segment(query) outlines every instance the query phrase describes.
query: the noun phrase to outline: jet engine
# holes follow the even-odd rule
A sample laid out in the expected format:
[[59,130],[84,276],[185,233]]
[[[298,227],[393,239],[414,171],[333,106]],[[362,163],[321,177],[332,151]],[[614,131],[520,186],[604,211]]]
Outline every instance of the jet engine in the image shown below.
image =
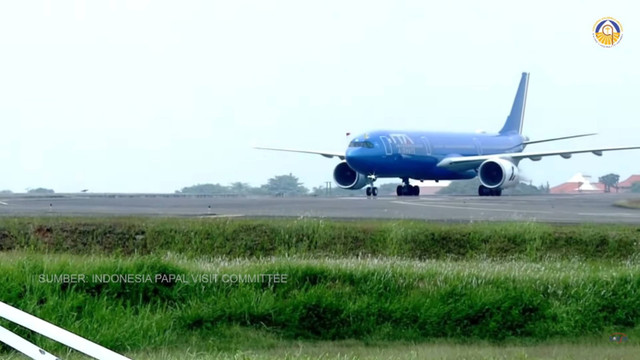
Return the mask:
[[498,158],[494,159],[488,159],[481,164],[478,170],[478,176],[482,185],[490,189],[499,189],[516,186],[519,180],[518,175],[518,167],[510,161],[503,159]]
[[334,179],[338,186],[344,189],[360,189],[367,185],[367,176],[353,170],[346,162],[342,162],[336,166],[333,173]]

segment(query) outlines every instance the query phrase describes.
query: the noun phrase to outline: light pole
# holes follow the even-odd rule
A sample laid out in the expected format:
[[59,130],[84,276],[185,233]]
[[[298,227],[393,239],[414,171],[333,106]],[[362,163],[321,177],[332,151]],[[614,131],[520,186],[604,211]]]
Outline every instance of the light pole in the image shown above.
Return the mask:
[[326,181],[325,184],[325,192],[326,196],[330,196],[331,194],[331,189],[332,191],[331,185],[332,187],[332,182],[330,181]]

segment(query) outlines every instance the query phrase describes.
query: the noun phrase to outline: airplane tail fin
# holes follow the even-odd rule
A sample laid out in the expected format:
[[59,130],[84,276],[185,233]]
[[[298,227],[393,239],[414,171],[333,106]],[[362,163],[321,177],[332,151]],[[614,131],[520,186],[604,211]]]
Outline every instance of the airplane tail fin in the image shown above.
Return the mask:
[[509,115],[503,127],[498,133],[501,135],[521,134],[524,116],[528,85],[529,77],[529,73],[523,72],[515,98]]

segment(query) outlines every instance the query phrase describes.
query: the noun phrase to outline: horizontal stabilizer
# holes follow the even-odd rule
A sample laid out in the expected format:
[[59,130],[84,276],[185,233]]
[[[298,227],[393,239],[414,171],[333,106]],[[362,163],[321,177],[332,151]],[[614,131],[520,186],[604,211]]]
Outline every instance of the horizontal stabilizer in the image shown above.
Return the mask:
[[545,139],[537,140],[533,140],[523,141],[522,144],[525,145],[547,142],[576,138],[590,136],[597,135],[597,133],[590,133],[586,134],[581,134],[562,137]]

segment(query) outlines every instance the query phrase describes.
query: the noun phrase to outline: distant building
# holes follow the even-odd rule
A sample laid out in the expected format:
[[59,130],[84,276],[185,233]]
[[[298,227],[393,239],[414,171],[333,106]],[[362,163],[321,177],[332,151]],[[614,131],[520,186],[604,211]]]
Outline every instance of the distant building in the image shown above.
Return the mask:
[[597,193],[604,193],[604,184],[597,182],[592,182],[591,176],[582,174],[583,173],[578,173],[573,176],[566,182],[562,184],[555,186],[550,189],[550,194],[574,194]]
[[618,184],[619,191],[630,191],[631,188],[634,182],[640,182],[640,175],[631,175],[630,177],[623,181]]

